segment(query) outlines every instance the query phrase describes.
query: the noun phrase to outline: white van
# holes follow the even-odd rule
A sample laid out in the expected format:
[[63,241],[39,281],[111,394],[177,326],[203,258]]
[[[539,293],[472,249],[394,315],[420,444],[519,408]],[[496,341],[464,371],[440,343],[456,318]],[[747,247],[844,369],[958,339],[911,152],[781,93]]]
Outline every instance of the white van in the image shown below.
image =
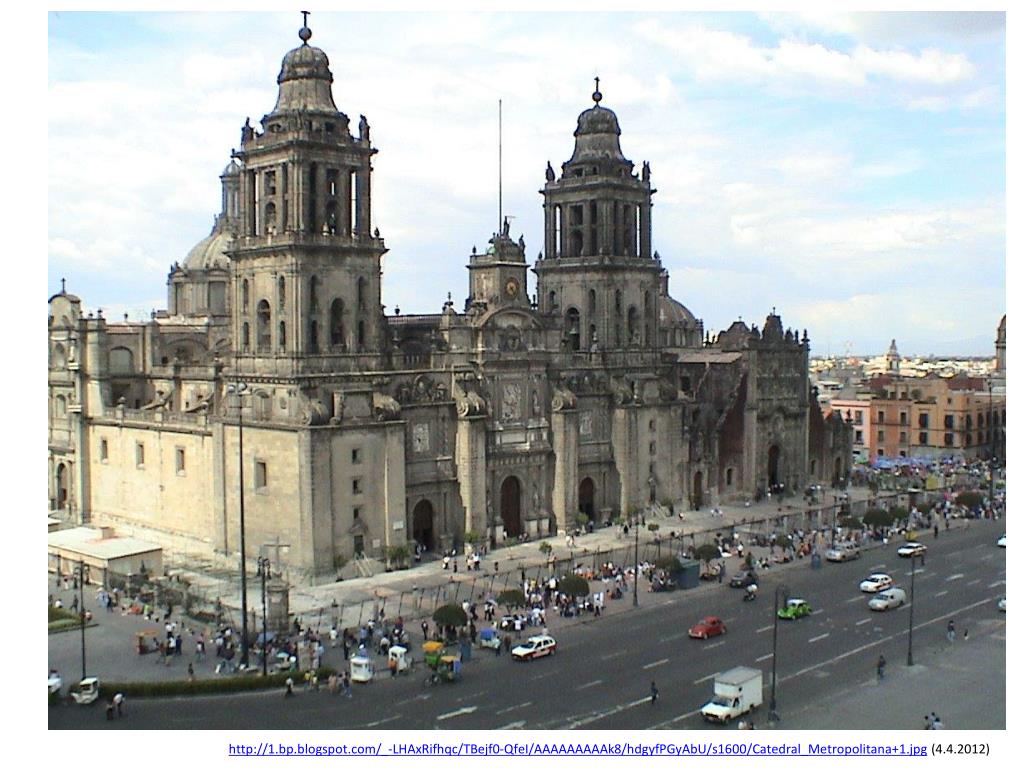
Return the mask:
[[842,562],[860,557],[860,550],[858,545],[853,542],[838,542],[826,551],[826,559],[833,562]]

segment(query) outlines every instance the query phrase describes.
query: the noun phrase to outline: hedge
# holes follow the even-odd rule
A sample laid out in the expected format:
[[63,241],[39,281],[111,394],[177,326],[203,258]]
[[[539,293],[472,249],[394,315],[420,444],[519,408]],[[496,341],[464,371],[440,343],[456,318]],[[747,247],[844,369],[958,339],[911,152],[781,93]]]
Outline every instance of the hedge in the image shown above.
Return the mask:
[[[297,688],[305,683],[305,672],[296,671],[276,672],[265,677],[258,674],[233,674],[222,677],[205,679],[146,682],[113,682],[101,681],[101,696],[108,698],[118,691],[128,697],[148,697],[223,694],[277,688],[284,688],[286,680],[291,677]],[[326,679],[337,671],[328,666],[322,666],[316,673],[322,684],[326,683]]]

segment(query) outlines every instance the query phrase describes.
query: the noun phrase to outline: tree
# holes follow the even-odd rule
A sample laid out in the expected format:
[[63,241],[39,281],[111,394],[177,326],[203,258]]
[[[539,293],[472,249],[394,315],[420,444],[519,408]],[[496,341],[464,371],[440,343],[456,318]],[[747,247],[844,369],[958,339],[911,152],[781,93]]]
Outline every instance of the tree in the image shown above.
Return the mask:
[[647,524],[647,529],[652,532],[657,532],[660,528],[660,524],[653,522]]
[[573,575],[568,575],[560,579],[557,586],[558,590],[563,593],[572,598],[578,598],[587,596],[590,592],[589,582],[585,579],[579,576]]
[[864,524],[875,528],[885,527],[891,525],[892,521],[892,515],[888,510],[876,507],[868,509],[863,518]]
[[664,571],[670,574],[676,574],[682,571],[682,564],[677,556],[670,555],[657,558],[654,563],[656,568]]
[[542,554],[546,556],[550,555],[552,551],[552,545],[546,541],[542,541],[539,545],[539,549]]
[[704,562],[706,566],[714,559],[719,558],[721,554],[718,546],[710,543],[706,543],[697,548],[694,554],[695,558]]
[[521,590],[504,590],[496,598],[497,603],[508,608],[524,607],[526,604],[525,596]]
[[433,614],[433,619],[438,626],[454,628],[464,626],[468,620],[466,613],[461,606],[454,604],[445,604],[436,609]]
[[981,506],[983,500],[983,496],[981,493],[974,491],[963,491],[956,496],[955,503],[958,505],[971,509]]
[[394,568],[401,569],[406,567],[410,553],[408,545],[397,545],[395,546],[388,546],[385,551],[387,562],[389,567]]

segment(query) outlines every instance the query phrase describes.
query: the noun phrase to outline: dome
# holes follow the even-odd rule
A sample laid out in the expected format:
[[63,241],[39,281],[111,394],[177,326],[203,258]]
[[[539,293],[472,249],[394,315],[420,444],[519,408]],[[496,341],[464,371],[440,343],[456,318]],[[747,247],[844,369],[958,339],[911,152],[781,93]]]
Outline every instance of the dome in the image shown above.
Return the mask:
[[696,324],[696,318],[686,307],[676,300],[668,296],[662,296],[659,302],[660,316],[660,321],[661,325],[687,325],[691,326]]
[[577,128],[574,134],[576,141],[574,152],[568,164],[585,163],[611,160],[624,163],[628,162],[622,154],[619,139],[621,133],[617,118],[614,112],[598,105],[579,114]]
[[226,166],[221,175],[222,177],[229,176],[233,176],[239,174],[241,171],[241,167],[234,159]]
[[285,111],[322,111],[337,112],[331,91],[333,77],[329,68],[329,61],[325,51],[307,44],[313,33],[306,27],[300,30],[299,36],[303,41],[302,45],[288,52],[284,57],[277,81],[279,85],[279,94],[274,113]]
[[229,270],[230,262],[226,252],[233,239],[231,233],[219,225],[222,219],[218,218],[218,222],[211,233],[191,249],[182,266],[188,270],[203,270],[218,269]]

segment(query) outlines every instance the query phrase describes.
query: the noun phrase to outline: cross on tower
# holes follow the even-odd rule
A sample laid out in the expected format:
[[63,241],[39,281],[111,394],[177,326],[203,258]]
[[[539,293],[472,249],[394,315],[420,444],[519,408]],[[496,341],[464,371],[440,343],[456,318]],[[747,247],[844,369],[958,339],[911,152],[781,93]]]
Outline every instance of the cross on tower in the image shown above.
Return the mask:
[[595,76],[595,91],[592,96],[593,99],[598,105],[602,98],[602,95],[599,89],[599,84],[600,78]]
[[308,16],[310,12],[306,11],[302,11],[303,19],[303,25],[304,27],[308,27]]

